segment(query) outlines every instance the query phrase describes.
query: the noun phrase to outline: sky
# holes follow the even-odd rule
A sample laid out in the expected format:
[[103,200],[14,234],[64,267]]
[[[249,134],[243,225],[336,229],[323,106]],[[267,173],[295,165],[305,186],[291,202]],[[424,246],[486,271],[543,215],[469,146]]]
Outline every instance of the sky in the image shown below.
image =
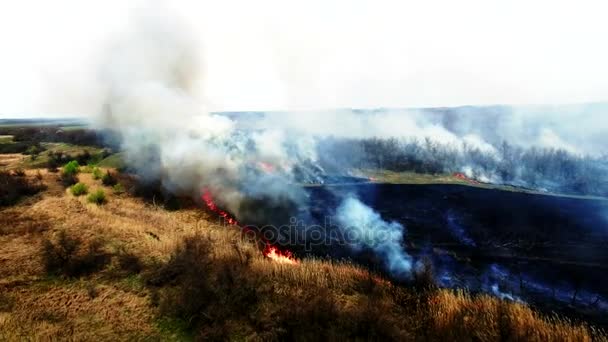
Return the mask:
[[158,7],[159,14],[183,24],[195,39],[202,67],[200,92],[206,108],[213,111],[236,110],[278,110],[347,107],[358,108],[383,107],[423,107],[498,104],[552,104],[608,101],[608,24],[605,20],[608,5],[606,1],[515,0],[411,1],[365,0],[251,1],[149,1],[109,0],[99,1],[65,0],[45,1],[0,1],[0,117],[83,116],[85,98],[74,94],[96,69],[97,56],[132,23],[133,15],[145,7]]

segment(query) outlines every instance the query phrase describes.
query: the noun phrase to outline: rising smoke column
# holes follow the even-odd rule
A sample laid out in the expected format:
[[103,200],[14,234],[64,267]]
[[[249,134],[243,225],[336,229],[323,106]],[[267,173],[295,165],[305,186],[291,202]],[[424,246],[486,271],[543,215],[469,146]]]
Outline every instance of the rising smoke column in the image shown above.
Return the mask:
[[404,227],[400,224],[396,222],[387,222],[383,220],[379,214],[364,204],[358,199],[349,195],[341,203],[336,212],[336,217],[346,238],[356,252],[365,248],[373,250],[377,255],[381,257],[386,268],[390,271],[392,275],[402,278],[410,278],[412,270],[412,259],[403,249],[402,245],[403,241]]
[[[288,158],[290,145],[279,131],[267,129],[250,134],[239,129],[234,121],[226,116],[208,113],[201,90],[203,65],[198,40],[184,23],[169,11],[152,6],[142,8],[134,12],[129,29],[114,40],[103,53],[96,79],[102,92],[100,103],[91,110],[98,113],[94,121],[98,128],[108,129],[119,133],[126,161],[145,180],[160,181],[164,189],[175,194],[200,198],[200,188],[208,189],[221,206],[241,218],[243,198],[264,198],[271,202],[277,199],[297,202],[301,197],[301,190],[290,186],[290,168],[294,165]],[[260,165],[280,165],[276,172],[259,172]]]

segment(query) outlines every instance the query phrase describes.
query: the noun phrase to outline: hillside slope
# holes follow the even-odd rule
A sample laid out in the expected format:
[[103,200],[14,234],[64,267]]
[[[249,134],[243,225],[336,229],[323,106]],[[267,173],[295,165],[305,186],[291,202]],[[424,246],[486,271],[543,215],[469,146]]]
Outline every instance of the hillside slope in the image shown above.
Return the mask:
[[[102,205],[90,204],[85,196],[75,197],[57,181],[57,175],[40,170],[47,189],[10,207],[0,209],[0,340],[185,340],[192,339],[309,340],[326,339],[451,340],[456,339],[495,340],[606,340],[605,336],[585,325],[573,324],[558,318],[543,318],[524,305],[485,296],[472,296],[465,293],[436,289],[421,280],[418,287],[399,286],[351,263],[323,260],[301,260],[295,265],[276,263],[264,257],[256,240],[244,238],[237,227],[220,225],[216,217],[193,204],[172,212],[128,194],[115,194],[89,174],[79,174],[80,181],[88,185],[89,192],[104,188],[108,202]],[[33,179],[38,171],[28,169],[26,177]]]

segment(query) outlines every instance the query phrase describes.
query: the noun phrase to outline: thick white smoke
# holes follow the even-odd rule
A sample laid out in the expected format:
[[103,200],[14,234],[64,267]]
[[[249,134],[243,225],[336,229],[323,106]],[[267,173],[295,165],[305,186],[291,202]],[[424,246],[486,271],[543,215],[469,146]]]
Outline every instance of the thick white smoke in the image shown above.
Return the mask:
[[[585,124],[593,134],[590,141],[576,135],[575,117],[545,125],[548,117],[541,115],[524,115],[519,112],[495,116],[497,124],[492,126],[492,120],[478,120],[480,113],[467,113],[466,109],[452,114],[436,115],[427,111],[405,110],[384,110],[366,113],[349,110],[273,113],[247,120],[208,112],[202,92],[203,66],[198,40],[178,18],[156,9],[144,9],[131,19],[132,27],[108,47],[102,58],[93,89],[98,92],[89,110],[98,114],[95,121],[97,127],[110,129],[120,133],[127,163],[135,168],[145,178],[160,180],[165,188],[173,193],[200,196],[201,189],[209,189],[222,206],[240,218],[244,212],[244,202],[251,198],[278,203],[283,201],[302,204],[303,189],[293,185],[298,182],[295,173],[324,172],[317,164],[318,141],[326,137],[347,138],[395,137],[407,140],[430,140],[462,150],[471,146],[497,159],[497,146],[503,139],[527,146],[554,147],[582,153],[598,152],[597,147],[606,140],[598,132],[607,126],[604,117],[594,116],[597,125]],[[406,277],[411,273],[412,260],[402,247],[404,228],[396,222],[384,222],[379,214],[355,198],[345,198],[337,211],[339,223],[356,236],[353,249],[368,248],[378,253],[392,273]]]
[[[239,216],[243,198],[248,196],[297,200],[298,190],[287,186],[292,164],[293,149],[306,157],[306,140],[298,140],[296,146],[291,146],[282,131],[266,130],[245,133],[227,116],[209,113],[206,109],[201,91],[202,67],[199,45],[196,38],[189,34],[189,30],[176,18],[155,8],[143,8],[132,19],[133,26],[110,45],[102,58],[97,78],[103,93],[95,111],[99,113],[94,122],[99,127],[116,131],[120,134],[127,163],[136,169],[144,179],[161,180],[163,187],[172,193],[199,196],[202,189],[208,189],[229,210]],[[277,172],[262,172],[259,162],[277,166]]]
[[364,248],[373,250],[383,261],[388,270],[395,276],[408,278],[411,274],[412,268],[412,259],[404,250],[402,246],[403,241],[404,227],[400,224],[396,222],[387,222],[383,220],[379,214],[355,197],[347,197],[341,203],[336,212],[336,217],[345,235],[350,243],[352,248],[358,251]]

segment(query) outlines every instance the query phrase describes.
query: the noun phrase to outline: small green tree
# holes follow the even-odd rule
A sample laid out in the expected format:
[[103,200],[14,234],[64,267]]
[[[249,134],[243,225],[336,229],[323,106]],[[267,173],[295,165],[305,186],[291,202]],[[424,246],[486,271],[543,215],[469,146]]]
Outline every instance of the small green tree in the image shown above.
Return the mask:
[[68,175],[75,176],[79,171],[79,165],[77,161],[73,160],[64,165],[62,172],[64,175]]

